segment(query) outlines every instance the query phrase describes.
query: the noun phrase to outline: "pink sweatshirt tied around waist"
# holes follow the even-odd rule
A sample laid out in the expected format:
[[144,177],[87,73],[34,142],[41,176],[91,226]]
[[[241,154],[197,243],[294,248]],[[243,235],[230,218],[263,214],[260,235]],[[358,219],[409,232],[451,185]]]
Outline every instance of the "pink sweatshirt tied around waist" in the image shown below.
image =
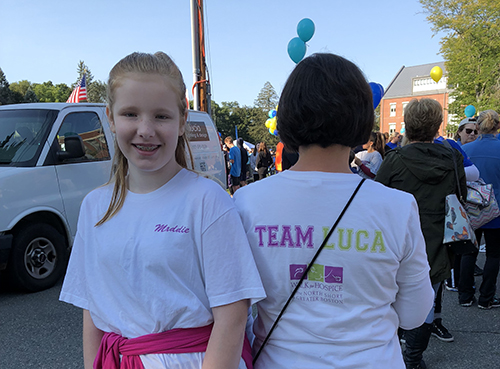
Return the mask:
[[[194,328],[181,328],[153,334],[146,335],[131,339],[125,338],[115,333],[108,332],[104,334],[94,363],[94,369],[145,369],[139,355],[154,354],[179,354],[186,353],[205,352],[208,344],[213,324],[207,326]],[[245,335],[242,353],[242,357],[248,369],[252,369],[252,359],[250,343]],[[121,365],[120,363],[120,355],[122,355]]]

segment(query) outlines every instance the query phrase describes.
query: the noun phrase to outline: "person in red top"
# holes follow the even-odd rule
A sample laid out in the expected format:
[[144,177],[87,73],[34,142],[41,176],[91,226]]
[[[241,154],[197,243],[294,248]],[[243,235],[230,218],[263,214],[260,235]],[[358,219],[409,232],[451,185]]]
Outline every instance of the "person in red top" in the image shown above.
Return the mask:
[[280,141],[277,145],[276,150],[275,165],[277,172],[281,172],[282,170],[282,155],[284,148],[284,144]]

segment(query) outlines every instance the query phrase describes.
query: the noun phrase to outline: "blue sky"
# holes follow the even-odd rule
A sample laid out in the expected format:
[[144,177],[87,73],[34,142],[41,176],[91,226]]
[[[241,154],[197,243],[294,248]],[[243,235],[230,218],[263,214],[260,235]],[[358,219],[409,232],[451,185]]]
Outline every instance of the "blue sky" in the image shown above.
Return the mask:
[[[207,32],[206,49],[213,95],[215,102],[234,101],[251,106],[266,81],[270,81],[279,95],[287,77],[295,65],[286,52],[289,39],[297,36],[296,27],[301,18],[310,18],[315,23],[316,31],[308,46],[306,56],[316,52],[332,52],[343,56],[357,64],[365,73],[367,80],[380,83],[386,88],[401,67],[437,62],[444,60],[439,53],[440,34],[434,37],[418,0],[311,0],[307,1],[285,0],[204,0]],[[190,0],[143,0],[139,1],[95,0],[80,1],[44,0],[0,0],[0,65],[10,83],[25,80],[38,83],[49,81],[70,84],[76,81],[78,61],[82,60],[88,65],[95,79],[106,81],[109,71],[118,60],[133,51],[154,52],[160,50],[170,55],[180,67],[189,90],[193,83],[190,8]]]

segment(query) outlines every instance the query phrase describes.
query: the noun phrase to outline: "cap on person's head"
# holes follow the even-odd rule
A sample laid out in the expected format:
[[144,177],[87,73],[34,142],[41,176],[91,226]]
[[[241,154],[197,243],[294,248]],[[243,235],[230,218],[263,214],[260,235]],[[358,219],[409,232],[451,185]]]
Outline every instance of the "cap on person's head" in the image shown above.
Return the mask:
[[459,128],[463,126],[468,123],[477,124],[477,119],[478,118],[474,117],[471,118],[468,117],[464,119],[459,123],[458,129]]

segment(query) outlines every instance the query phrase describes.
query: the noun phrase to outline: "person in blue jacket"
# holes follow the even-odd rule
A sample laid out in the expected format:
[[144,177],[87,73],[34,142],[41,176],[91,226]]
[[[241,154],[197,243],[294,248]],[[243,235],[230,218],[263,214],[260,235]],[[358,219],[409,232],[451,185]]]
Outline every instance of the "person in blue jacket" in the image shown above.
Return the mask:
[[[479,179],[480,172],[459,144],[455,141],[451,139],[446,139],[446,140],[452,147],[456,149],[461,153],[464,158],[463,162],[467,181],[475,181]],[[443,144],[444,138],[440,136],[434,139],[434,143]]]
[[[482,179],[487,183],[493,185],[496,200],[500,203],[500,141],[497,136],[500,125],[499,116],[494,110],[487,110],[478,115],[479,138],[473,142],[464,145],[463,149],[479,169]],[[478,308],[485,309],[500,307],[500,300],[496,295],[496,283],[500,266],[500,217],[498,217],[476,230],[476,236],[479,241],[484,233],[486,248],[486,260],[479,293]],[[475,303],[474,274],[474,269],[477,253],[462,255],[461,272],[459,284],[459,302],[462,306],[469,307]]]

